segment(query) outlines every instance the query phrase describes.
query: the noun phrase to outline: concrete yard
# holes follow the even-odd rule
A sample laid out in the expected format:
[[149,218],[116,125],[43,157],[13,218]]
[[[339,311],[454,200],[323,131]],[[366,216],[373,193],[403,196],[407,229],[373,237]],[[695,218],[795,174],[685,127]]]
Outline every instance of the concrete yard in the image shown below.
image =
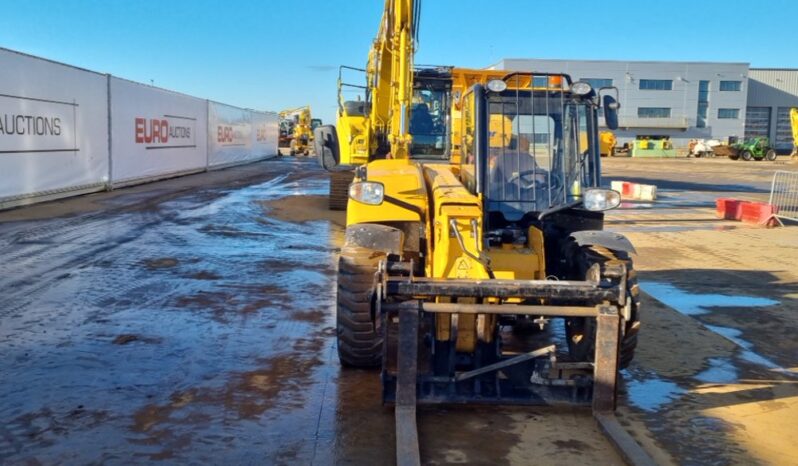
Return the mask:
[[[326,210],[327,176],[313,158],[286,158],[3,212],[0,220],[0,464],[176,463],[209,464],[390,464],[395,458],[393,412],[381,406],[379,372],[341,369],[337,360],[334,329],[336,255],[343,238],[344,215]],[[798,418],[798,233],[796,226],[768,229],[715,218],[715,197],[766,199],[774,169],[798,170],[781,162],[734,162],[723,159],[648,159],[604,158],[605,181],[620,179],[658,185],[657,201],[625,203],[607,216],[605,228],[628,235],[637,248],[636,264],[644,293],[640,341],[635,361],[623,374],[618,414],[621,423],[659,464],[798,464],[795,447]],[[546,408],[453,406],[421,409],[418,419],[422,459],[429,464],[623,464],[621,459],[598,430],[588,410]]]

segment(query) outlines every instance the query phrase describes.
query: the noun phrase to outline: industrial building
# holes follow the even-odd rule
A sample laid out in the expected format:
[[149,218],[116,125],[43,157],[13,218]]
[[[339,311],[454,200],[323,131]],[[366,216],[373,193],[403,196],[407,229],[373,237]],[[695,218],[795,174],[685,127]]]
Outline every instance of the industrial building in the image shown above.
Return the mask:
[[768,136],[774,148],[780,153],[788,153],[792,150],[793,144],[789,113],[791,107],[798,107],[798,69],[751,68],[749,72],[749,83],[747,103],[745,133],[745,137],[762,136]]
[[618,88],[621,105],[619,116],[620,128],[615,132],[620,146],[641,139],[668,139],[675,148],[686,147],[690,139],[717,139],[726,140],[730,137],[744,137],[749,77],[749,63],[671,62],[639,61],[529,59],[504,59],[489,68],[512,71],[565,72],[575,80],[587,81],[595,87],[614,86]]
[[718,139],[725,142],[732,138],[767,136],[778,153],[789,153],[793,146],[789,115],[790,107],[798,107],[798,69],[752,68],[746,63],[585,60],[525,59],[504,59],[489,68],[514,71],[549,72],[566,72],[574,79],[590,82],[594,87],[613,86],[618,87],[621,106],[619,117],[620,128],[616,132],[619,145],[632,144],[634,140],[667,138],[676,149],[684,149],[691,139]]

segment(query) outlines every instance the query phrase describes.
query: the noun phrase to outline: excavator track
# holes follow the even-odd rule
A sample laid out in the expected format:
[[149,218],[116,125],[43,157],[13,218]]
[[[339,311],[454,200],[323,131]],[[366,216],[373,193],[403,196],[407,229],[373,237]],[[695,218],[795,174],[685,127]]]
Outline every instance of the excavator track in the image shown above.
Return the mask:
[[353,178],[352,172],[348,170],[344,171],[330,171],[330,178],[329,201],[329,209],[336,211],[345,211],[347,207],[348,197],[348,188]]

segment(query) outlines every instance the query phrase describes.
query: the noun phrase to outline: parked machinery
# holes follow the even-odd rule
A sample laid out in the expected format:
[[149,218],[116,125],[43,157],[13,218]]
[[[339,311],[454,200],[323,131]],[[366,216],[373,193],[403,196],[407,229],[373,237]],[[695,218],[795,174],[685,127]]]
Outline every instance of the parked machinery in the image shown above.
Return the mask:
[[[603,108],[608,128],[617,129],[617,89],[600,95],[585,82],[573,82],[566,74],[514,73],[471,86],[460,94],[441,92],[437,98],[418,96],[412,62],[417,37],[418,3],[410,0],[387,0],[379,32],[369,55],[365,100],[340,104],[338,126],[322,126],[316,130],[316,150],[324,167],[334,171],[340,163],[359,164],[347,184],[347,228],[339,259],[337,285],[337,348],[342,366],[382,367],[383,399],[397,406],[397,458],[400,463],[418,463],[418,442],[415,420],[415,403],[453,403],[592,404],[596,413],[612,413],[618,370],[632,360],[639,327],[639,290],[630,255],[635,250],[624,236],[603,231],[603,211],[620,204],[619,193],[601,188],[597,110]],[[439,100],[457,102],[459,141],[450,143],[446,135],[455,133],[452,114],[438,104]],[[507,338],[509,328],[526,337]]]
[[755,137],[730,145],[736,154],[728,156],[733,160],[740,158],[746,161],[755,160],[759,161],[762,160],[775,161],[777,156],[775,149],[772,148],[767,137]]
[[715,157],[715,148],[721,145],[721,141],[714,139],[704,140],[706,139],[693,139],[689,141],[688,148],[688,157],[692,156],[696,158],[706,158]]
[[311,110],[310,106],[303,106],[297,108],[284,110],[279,113],[280,121],[280,147],[288,147],[290,151],[290,155],[302,154],[309,155],[311,146],[313,139],[313,131],[316,127],[321,126],[321,120],[311,118]]
[[614,156],[617,144],[617,139],[613,132],[609,131],[601,131],[599,135],[600,155],[603,157],[610,156]]

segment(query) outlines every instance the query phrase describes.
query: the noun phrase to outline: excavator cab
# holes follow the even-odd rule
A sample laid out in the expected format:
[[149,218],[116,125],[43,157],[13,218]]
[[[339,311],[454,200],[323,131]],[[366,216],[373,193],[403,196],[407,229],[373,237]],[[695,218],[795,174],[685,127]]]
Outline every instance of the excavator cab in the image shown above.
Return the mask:
[[412,137],[412,141],[410,145],[410,158],[418,160],[448,160],[450,155],[451,123],[451,98],[452,80],[451,71],[447,68],[429,68],[415,70],[413,101],[411,105],[409,131]]

